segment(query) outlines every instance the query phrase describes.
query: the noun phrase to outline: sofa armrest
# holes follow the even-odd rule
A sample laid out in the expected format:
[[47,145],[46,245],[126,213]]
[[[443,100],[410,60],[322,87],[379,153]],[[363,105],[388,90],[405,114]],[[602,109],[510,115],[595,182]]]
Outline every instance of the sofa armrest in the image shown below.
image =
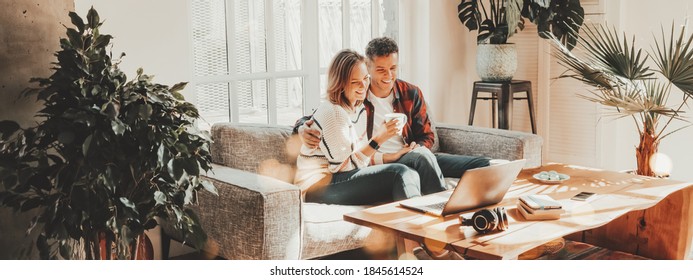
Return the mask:
[[298,187],[273,178],[220,165],[213,165],[213,172],[204,176],[214,184],[220,194],[216,196],[208,192],[199,192],[198,204],[194,207],[202,225],[208,236],[210,251],[226,259],[299,259],[301,247],[301,193]]
[[512,160],[524,158],[528,160],[525,167],[533,167],[540,166],[542,161],[541,151],[543,141],[541,137],[537,135],[523,132],[459,125],[439,124],[436,127],[440,143],[440,148],[439,152],[464,155],[479,156],[485,156],[497,159],[505,159]]

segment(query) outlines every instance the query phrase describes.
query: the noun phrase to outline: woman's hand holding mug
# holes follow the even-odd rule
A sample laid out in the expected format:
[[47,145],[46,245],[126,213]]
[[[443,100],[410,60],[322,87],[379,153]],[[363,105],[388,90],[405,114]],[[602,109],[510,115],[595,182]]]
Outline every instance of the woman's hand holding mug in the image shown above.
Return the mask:
[[392,119],[384,124],[380,129],[379,133],[374,137],[372,138],[380,145],[381,145],[393,136],[398,135],[398,131],[399,121],[398,119]]

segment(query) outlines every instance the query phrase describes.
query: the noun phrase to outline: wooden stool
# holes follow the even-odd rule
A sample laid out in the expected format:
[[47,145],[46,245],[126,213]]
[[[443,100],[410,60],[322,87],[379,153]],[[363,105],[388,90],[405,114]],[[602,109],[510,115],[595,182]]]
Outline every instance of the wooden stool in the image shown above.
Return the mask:
[[[510,129],[512,118],[513,100],[527,100],[528,104],[532,133],[536,134],[535,120],[533,106],[533,102],[531,81],[517,80],[502,82],[488,82],[478,81],[474,82],[470,112],[469,125],[473,125],[476,103],[477,100],[492,100],[492,117],[493,127],[495,127],[496,115],[496,110],[498,110],[498,115],[497,120],[499,129]],[[484,92],[491,93],[491,96],[478,96],[478,92]],[[524,96],[515,97],[514,95],[519,92],[525,92]]]

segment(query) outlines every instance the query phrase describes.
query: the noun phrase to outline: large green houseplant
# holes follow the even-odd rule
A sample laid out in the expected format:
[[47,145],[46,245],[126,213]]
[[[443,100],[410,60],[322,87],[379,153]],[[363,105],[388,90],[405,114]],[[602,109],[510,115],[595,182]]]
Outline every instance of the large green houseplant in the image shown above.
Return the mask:
[[180,94],[186,83],[168,86],[155,83],[139,69],[134,79],[129,80],[118,66],[120,59],[113,60],[108,49],[112,36],[99,33],[102,23],[97,12],[91,8],[85,21],[73,12],[69,13],[75,28],[67,28],[67,38],[61,39],[53,74],[48,78],[33,79],[40,87],[25,91],[46,106],[38,112],[39,124],[23,130],[13,121],[0,121],[0,204],[18,211],[38,210],[26,232],[39,231],[35,245],[42,259],[107,258],[132,259],[137,244],[146,231],[157,225],[156,217],[168,221],[195,247],[201,248],[205,242],[206,236],[194,212],[186,207],[195,201],[197,191],[203,188],[216,194],[215,186],[199,177],[211,168],[208,137],[195,131],[193,121],[199,117],[197,109]]
[[[655,36],[655,43],[650,54],[635,46],[637,42],[634,36],[629,40],[624,33],[621,38],[615,29],[609,29],[601,25],[586,27],[579,37],[578,46],[584,51],[578,57],[559,42],[558,38],[553,38],[554,55],[569,70],[559,78],[571,78],[582,82],[591,87],[590,94],[579,94],[583,98],[598,103],[613,109],[612,113],[618,117],[632,117],[641,139],[636,149],[637,174],[649,176],[657,175],[652,170],[652,156],[657,152],[660,142],[672,133],[688,126],[687,125],[672,131],[666,131],[673,119],[686,121],[681,114],[687,101],[693,94],[693,36],[687,36],[683,28],[677,36],[673,25],[669,34],[662,30],[660,36]],[[669,99],[673,85],[684,93],[681,103],[673,104]],[[650,61],[657,65],[657,70],[649,68]]]
[[460,21],[470,31],[478,31],[477,40],[477,71],[483,81],[503,81],[512,79],[517,66],[517,56],[514,44],[508,44],[508,39],[518,31],[524,29],[524,20],[526,19],[537,25],[539,37],[546,38],[551,34],[558,39],[571,50],[575,45],[578,32],[583,23],[584,11],[578,0],[462,0],[458,6],[458,16]]

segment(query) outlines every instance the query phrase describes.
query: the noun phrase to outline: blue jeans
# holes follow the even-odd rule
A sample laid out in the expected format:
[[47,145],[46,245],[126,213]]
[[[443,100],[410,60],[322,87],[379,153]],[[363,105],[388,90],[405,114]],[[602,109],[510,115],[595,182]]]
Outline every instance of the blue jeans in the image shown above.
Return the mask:
[[471,169],[488,166],[490,158],[484,157],[469,156],[440,153],[434,154],[427,148],[423,147],[419,147],[402,156],[397,162],[408,166],[417,171],[420,177],[421,183],[421,192],[423,195],[443,191],[447,189],[444,177],[460,178],[465,171]]
[[435,155],[426,147],[419,147],[403,155],[397,162],[405,165],[415,170],[418,174],[420,179],[421,191],[423,195],[434,193],[446,190],[446,185],[441,168],[440,168]]
[[310,202],[347,205],[375,205],[404,199],[421,195],[419,175],[416,171],[402,164],[393,163],[372,166],[345,172],[334,173],[330,184],[323,187],[312,187],[306,192],[305,201]]
[[481,167],[489,166],[489,162],[490,158],[486,157],[470,156],[461,155],[457,155],[442,153],[436,153],[435,155],[437,162],[444,177],[461,178],[465,171]]

